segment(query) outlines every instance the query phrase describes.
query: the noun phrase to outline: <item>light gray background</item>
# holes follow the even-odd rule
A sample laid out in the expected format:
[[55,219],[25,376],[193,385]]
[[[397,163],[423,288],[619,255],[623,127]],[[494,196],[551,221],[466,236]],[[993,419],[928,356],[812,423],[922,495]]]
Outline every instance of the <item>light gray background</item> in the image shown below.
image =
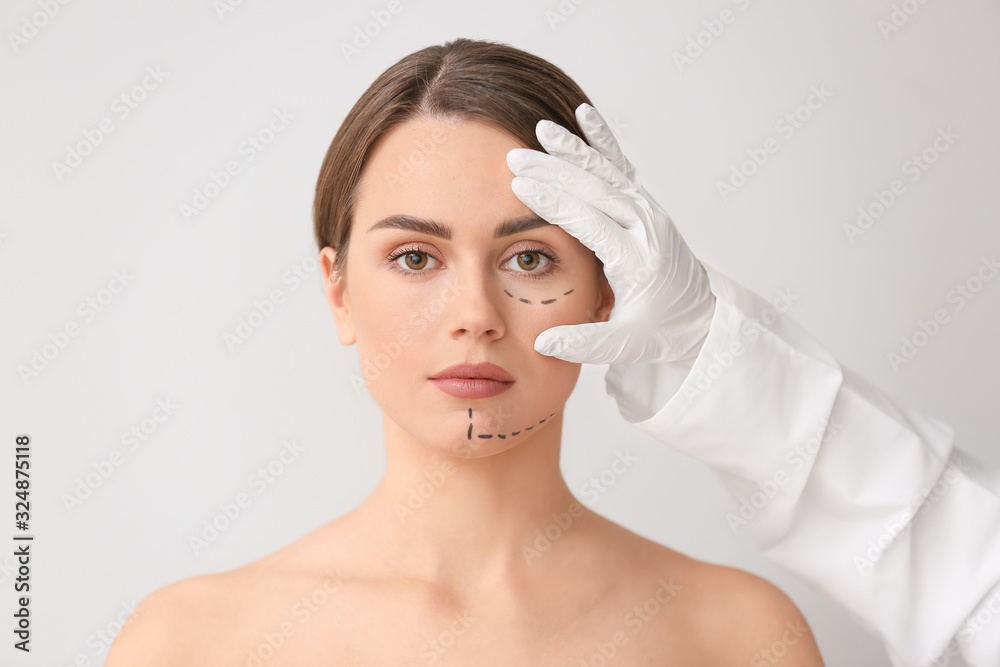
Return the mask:
[[[945,295],[1000,248],[997,214],[999,7],[985,0],[928,2],[886,39],[877,25],[894,11],[890,0],[859,1],[563,2],[567,20],[549,23],[560,3],[511,0],[496,4],[401,0],[402,10],[349,62],[341,50],[386,2],[331,3],[246,0],[220,17],[210,0],[161,3],[69,2],[16,51],[9,37],[41,10],[38,1],[16,0],[0,9],[0,91],[0,282],[3,469],[0,513],[13,519],[13,439],[25,431],[33,437],[33,654],[17,656],[6,638],[0,651],[2,665],[67,665],[82,654],[99,666],[106,656],[87,639],[153,590],[181,578],[233,568],[268,554],[357,505],[377,482],[384,467],[380,410],[350,379],[360,372],[355,349],[339,345],[316,270],[296,290],[282,276],[315,256],[310,205],[321,159],[347,111],[381,71],[411,51],[461,36],[499,40],[541,55],[568,71],[614,124],[646,187],[668,211],[697,255],[766,297],[786,287],[801,296],[790,312],[844,364],[862,373],[897,399],[954,426],[959,445],[998,466],[1000,280],[992,281],[958,313]],[[746,568],[778,583],[804,611],[829,665],[885,665],[881,645],[838,608],[760,558],[746,533],[732,534],[723,517],[733,506],[708,470],[626,425],[604,388],[604,366],[586,366],[566,413],[563,467],[573,490],[612,462],[615,448],[627,446],[642,460],[591,507],[637,532],[696,557]],[[953,318],[911,362],[894,373],[885,356],[942,306]],[[715,184],[770,135],[781,147],[738,193],[722,202]],[[849,243],[842,227],[897,177],[908,190],[855,244]],[[187,540],[241,491],[254,501],[209,548],[196,557]],[[200,215],[185,223],[178,210],[231,158],[243,169]],[[275,288],[287,299],[245,343],[231,352],[222,338]],[[773,125],[821,84],[834,94],[792,138],[783,140]],[[902,173],[902,163],[931,145],[938,128],[950,126],[960,137],[916,183]],[[51,166],[107,116],[115,129],[61,182]],[[736,17],[694,63],[680,71],[672,57],[726,8]],[[247,477],[277,455],[288,438],[306,449],[262,494],[252,492]],[[26,384],[17,369],[71,321],[82,331]],[[72,513],[62,500],[116,448],[125,461]],[[295,118],[251,163],[238,151],[242,141],[265,126],[277,107]],[[133,452],[121,445],[120,435],[150,417],[159,398],[180,406]],[[148,66],[169,73],[125,119],[113,114],[112,102],[141,82]],[[124,268],[135,277],[91,323],[76,310]],[[12,557],[0,556],[0,614],[13,612]]]

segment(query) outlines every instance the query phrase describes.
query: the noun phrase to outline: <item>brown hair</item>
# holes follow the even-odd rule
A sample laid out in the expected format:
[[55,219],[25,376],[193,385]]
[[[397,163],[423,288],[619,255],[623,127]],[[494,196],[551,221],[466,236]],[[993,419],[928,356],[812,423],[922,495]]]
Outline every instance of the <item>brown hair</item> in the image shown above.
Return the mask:
[[315,238],[320,249],[329,246],[338,251],[333,271],[339,274],[345,268],[351,225],[358,197],[358,185],[368,157],[377,140],[397,126],[415,118],[428,117],[477,120],[489,123],[510,134],[528,147],[545,152],[534,132],[540,119],[549,119],[587,141],[576,120],[574,111],[581,103],[590,101],[580,87],[558,67],[539,57],[502,43],[459,38],[443,45],[430,46],[404,57],[381,74],[362,95],[347,115],[329,146],[320,170],[313,209]]

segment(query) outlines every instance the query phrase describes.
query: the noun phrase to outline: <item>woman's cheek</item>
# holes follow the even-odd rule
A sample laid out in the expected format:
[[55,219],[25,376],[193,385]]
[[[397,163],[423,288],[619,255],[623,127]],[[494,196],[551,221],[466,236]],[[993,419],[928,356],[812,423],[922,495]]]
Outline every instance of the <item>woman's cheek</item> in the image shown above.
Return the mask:
[[[372,385],[389,378],[395,378],[394,382],[399,382],[401,374],[409,374],[420,359],[417,351],[426,347],[425,341],[430,331],[428,324],[416,325],[416,318],[424,316],[419,309],[396,308],[372,309],[368,308],[358,319],[356,323],[358,354],[365,381]],[[390,304],[399,302],[383,299],[369,302]]]
[[548,328],[560,325],[578,324],[587,321],[586,316],[587,308],[586,304],[588,285],[581,285],[576,272],[568,272],[562,271],[551,277],[534,280],[525,279],[508,281],[504,287],[503,292],[513,312],[518,314],[521,321],[526,322],[530,330],[534,331],[535,335]]
[[575,303],[579,303],[578,284],[576,271],[558,268],[551,271],[549,275],[537,278],[519,277],[514,273],[504,282],[503,291],[506,298],[511,304],[521,306],[533,316],[546,317],[553,313],[565,313],[572,309]]

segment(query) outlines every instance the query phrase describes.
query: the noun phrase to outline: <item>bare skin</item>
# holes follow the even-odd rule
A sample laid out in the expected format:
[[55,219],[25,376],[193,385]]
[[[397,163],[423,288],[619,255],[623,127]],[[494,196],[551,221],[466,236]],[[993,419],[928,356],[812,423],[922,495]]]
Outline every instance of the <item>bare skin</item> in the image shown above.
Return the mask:
[[[490,124],[434,118],[411,120],[383,137],[366,164],[344,275],[332,274],[333,249],[322,250],[323,278],[341,344],[358,344],[359,359],[379,369],[365,378],[369,393],[382,409],[387,463],[384,477],[362,505],[273,554],[236,570],[182,580],[155,591],[139,606],[110,651],[108,667],[171,665],[585,665],[750,664],[822,665],[817,646],[799,610],[777,587],[747,572],[698,561],[642,537],[588,510],[570,493],[559,467],[564,405],[578,378],[580,366],[534,352],[533,339],[551,326],[607,320],[615,299],[590,250],[556,225],[546,224],[498,238],[493,233],[500,222],[533,215],[512,193],[505,153],[522,144]],[[458,398],[442,391],[428,378],[460,361],[495,363],[515,378],[507,391],[488,398]],[[371,227],[397,213],[431,219],[452,229],[449,239],[408,229]],[[374,363],[395,342],[400,352],[388,363]],[[538,248],[559,260],[548,262]]]

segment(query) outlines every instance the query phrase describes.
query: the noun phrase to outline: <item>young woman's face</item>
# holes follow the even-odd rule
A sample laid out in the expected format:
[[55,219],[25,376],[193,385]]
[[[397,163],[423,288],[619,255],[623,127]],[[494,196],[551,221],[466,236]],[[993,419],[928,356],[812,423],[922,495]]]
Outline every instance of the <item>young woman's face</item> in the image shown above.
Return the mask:
[[[535,216],[512,192],[506,152],[524,145],[494,126],[481,122],[422,119],[407,122],[383,136],[370,155],[360,181],[360,194],[352,225],[345,280],[328,283],[328,297],[338,325],[338,337],[343,344],[356,343],[367,388],[386,416],[413,438],[437,450],[477,457],[496,453],[526,441],[546,427],[567,400],[578,378],[580,365],[539,354],[533,349],[536,337],[549,327],[607,320],[614,297],[592,251],[564,230]],[[502,393],[486,397],[457,397],[430,378],[460,362],[496,364],[513,378]],[[324,273],[335,253],[325,248]]]

